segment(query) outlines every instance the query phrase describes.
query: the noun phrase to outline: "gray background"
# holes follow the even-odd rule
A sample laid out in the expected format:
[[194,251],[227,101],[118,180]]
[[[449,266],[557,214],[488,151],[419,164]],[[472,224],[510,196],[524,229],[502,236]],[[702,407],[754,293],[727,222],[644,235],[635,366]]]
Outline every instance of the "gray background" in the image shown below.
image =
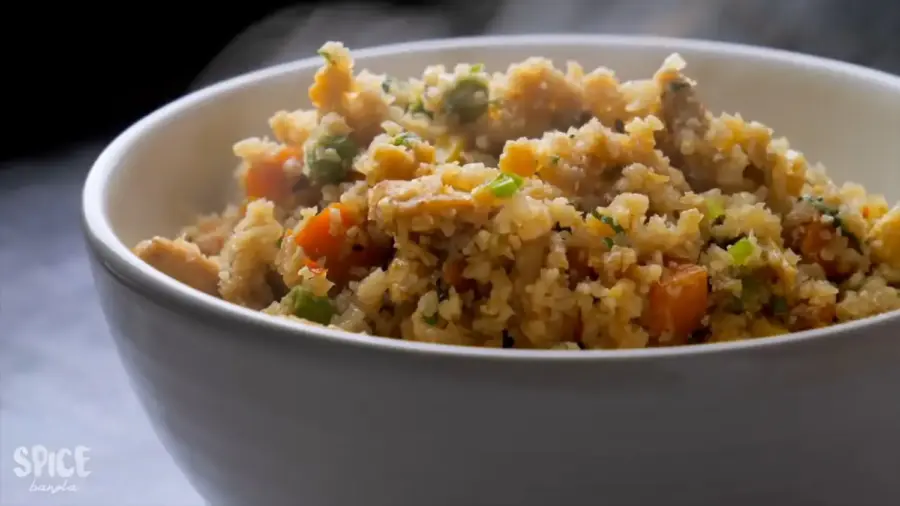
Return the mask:
[[[107,140],[102,139],[69,152],[52,154],[40,159],[16,160],[0,171],[0,505],[194,505],[203,504],[155,438],[119,364],[96,301],[80,237],[79,210],[80,187],[89,166]],[[324,39],[343,40],[351,47],[477,32],[495,33],[574,32],[646,33],[750,42],[815,53],[900,73],[900,46],[896,34],[900,26],[900,4],[888,0],[850,3],[833,0],[609,0],[605,2],[508,0],[500,2],[459,2],[455,10],[376,11],[359,4],[341,4],[312,13],[292,8],[269,17],[238,39],[198,78],[197,86],[268,64],[310,55]],[[37,444],[53,449],[90,446],[89,477],[69,480],[79,491],[53,495],[28,491],[32,480],[14,475],[12,454],[17,447]]]

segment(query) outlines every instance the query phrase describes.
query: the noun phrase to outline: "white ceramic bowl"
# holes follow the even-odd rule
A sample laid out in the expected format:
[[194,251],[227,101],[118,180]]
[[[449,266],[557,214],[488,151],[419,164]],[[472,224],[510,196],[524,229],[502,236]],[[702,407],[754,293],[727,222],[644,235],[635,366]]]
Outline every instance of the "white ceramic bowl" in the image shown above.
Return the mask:
[[[262,70],[201,90],[157,111],[127,130],[102,153],[91,171],[84,190],[84,217],[96,284],[109,325],[134,386],[165,445],[202,495],[214,504],[273,504],[421,506],[727,504],[900,505],[900,314],[890,314],[832,328],[763,340],[693,347],[613,352],[487,350],[409,343],[307,327],[234,306],[181,285],[140,262],[128,249],[141,238],[174,232],[199,212],[217,210],[225,203],[234,165],[231,144],[245,136],[266,134],[266,120],[275,110],[307,106],[306,92],[319,58]],[[897,200],[900,194],[900,78],[840,63],[776,51],[707,42],[595,36],[479,37],[405,44],[355,52],[358,67],[408,77],[430,63],[481,62],[495,69],[533,55],[612,67],[624,78],[649,76],[671,51],[681,52],[712,110],[736,111],[774,127],[814,160],[825,161],[836,180],[854,179]]]

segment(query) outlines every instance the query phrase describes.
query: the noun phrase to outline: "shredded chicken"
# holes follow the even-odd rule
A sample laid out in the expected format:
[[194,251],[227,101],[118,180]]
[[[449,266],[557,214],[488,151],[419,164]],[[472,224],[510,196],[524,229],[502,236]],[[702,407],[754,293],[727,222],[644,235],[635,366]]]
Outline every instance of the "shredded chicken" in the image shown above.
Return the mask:
[[181,239],[172,240],[160,237],[156,237],[140,242],[134,249],[135,254],[153,267],[175,279],[207,294],[218,296],[218,273],[219,267],[216,262],[203,254],[197,245]]

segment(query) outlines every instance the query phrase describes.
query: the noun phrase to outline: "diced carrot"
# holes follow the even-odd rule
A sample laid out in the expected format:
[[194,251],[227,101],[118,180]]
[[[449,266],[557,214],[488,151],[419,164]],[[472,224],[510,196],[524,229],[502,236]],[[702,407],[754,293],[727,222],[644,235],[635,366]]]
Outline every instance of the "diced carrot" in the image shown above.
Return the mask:
[[652,335],[657,336],[667,334],[670,338],[662,342],[673,344],[684,344],[692,333],[700,327],[707,310],[708,296],[708,274],[705,268],[697,265],[681,265],[666,270],[660,280],[652,285],[649,294],[649,304],[644,314],[644,324]]
[[[307,221],[303,228],[296,234],[295,239],[298,246],[302,247],[305,253],[315,261],[326,257],[326,268],[332,268],[328,260],[337,259],[345,242],[345,232],[358,223],[357,217],[350,209],[339,202],[328,206],[318,214]],[[336,230],[332,230],[332,213],[338,213],[340,225]]]
[[[391,256],[392,249],[375,244],[351,246],[347,241],[346,231],[360,222],[354,212],[342,204],[336,203],[331,205],[314,217],[310,219],[296,235],[296,241],[308,256],[307,265],[311,270],[318,269],[325,270],[330,281],[340,285],[352,280],[351,270],[355,267],[369,267],[382,264]],[[339,226],[332,228],[332,213],[339,213],[340,220]],[[324,269],[321,264],[324,260]]]
[[245,179],[245,190],[248,197],[253,199],[258,198],[264,198],[277,203],[282,202],[289,198],[291,194],[291,186],[282,166],[287,160],[299,158],[300,150],[290,146],[284,146],[263,161],[250,166],[247,171]]
[[843,268],[834,258],[823,258],[822,252],[833,240],[836,236],[836,232],[831,226],[819,221],[813,221],[805,226],[799,242],[796,246],[805,260],[819,264],[823,269],[829,278],[833,278],[841,276],[847,269]]
[[327,272],[327,270],[322,268],[318,263],[311,259],[308,258],[304,260],[304,264],[313,274],[317,274]]

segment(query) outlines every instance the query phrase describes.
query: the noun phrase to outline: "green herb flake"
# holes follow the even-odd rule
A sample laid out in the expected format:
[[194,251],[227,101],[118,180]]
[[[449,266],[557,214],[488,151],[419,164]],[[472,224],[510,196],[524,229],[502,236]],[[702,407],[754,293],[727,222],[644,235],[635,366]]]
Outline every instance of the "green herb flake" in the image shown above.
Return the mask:
[[615,244],[615,242],[613,238],[609,237],[604,237],[603,240],[604,244],[606,245],[608,249],[612,249]]
[[616,234],[620,234],[625,232],[624,228],[612,217],[607,215],[600,214],[598,211],[594,210],[591,215],[603,223],[609,226]]
[[393,80],[390,76],[386,76],[382,82],[381,87],[384,93],[386,94],[390,93],[392,84],[393,84]]
[[474,73],[482,72],[484,69],[484,64],[482,63],[478,63],[471,66],[471,72]]
[[436,314],[432,314],[434,315],[423,316],[423,321],[427,324],[431,326],[433,326],[437,324],[438,320],[438,318]]
[[433,113],[425,108],[423,101],[420,99],[413,103],[410,107],[408,111],[412,114],[422,114],[426,116],[430,119],[433,119]]
[[755,248],[754,244],[746,236],[728,247],[727,251],[731,255],[734,265],[742,266],[745,265],[754,252]]
[[318,53],[329,65],[334,65],[334,60],[331,54],[324,50],[319,50]]
[[560,160],[560,156],[558,155],[553,155],[550,157],[550,161],[553,166],[559,165],[558,164]]
[[403,132],[395,137],[392,141],[393,146],[402,146],[411,147],[410,142],[418,139],[417,135],[411,132]]
[[501,198],[508,198],[512,196],[521,188],[524,183],[523,178],[515,174],[505,173],[501,173],[496,179],[489,184],[489,188],[496,197]]

